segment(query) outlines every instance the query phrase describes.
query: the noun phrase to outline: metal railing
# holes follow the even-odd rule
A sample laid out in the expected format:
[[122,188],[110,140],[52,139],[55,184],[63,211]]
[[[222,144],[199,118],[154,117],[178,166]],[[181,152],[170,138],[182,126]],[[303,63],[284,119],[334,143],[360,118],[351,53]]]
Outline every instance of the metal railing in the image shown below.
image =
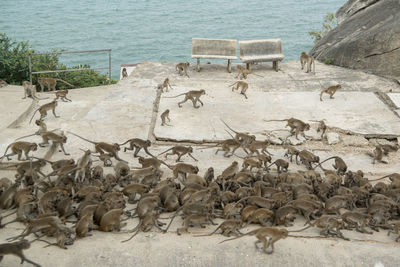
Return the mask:
[[[33,53],[29,54],[29,74],[31,84],[32,82],[32,75],[35,74],[51,73],[68,72],[75,71],[96,70],[101,70],[108,69],[109,82],[111,82],[111,49],[101,49],[97,50],[91,50],[71,51],[49,52]],[[96,53],[98,52],[108,52],[108,67],[96,68],[79,68],[75,69],[55,70],[48,70],[44,71],[32,72],[32,56],[37,55],[61,54],[66,54],[87,53]]]

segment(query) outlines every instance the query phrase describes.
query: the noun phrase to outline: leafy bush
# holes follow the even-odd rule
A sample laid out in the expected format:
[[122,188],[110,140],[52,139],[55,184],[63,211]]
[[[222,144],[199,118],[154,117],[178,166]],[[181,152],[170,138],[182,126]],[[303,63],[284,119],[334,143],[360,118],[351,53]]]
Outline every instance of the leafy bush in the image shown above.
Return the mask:
[[331,65],[334,61],[334,59],[332,58],[325,58],[324,60],[324,64],[329,65]]
[[[24,81],[29,79],[29,72],[28,55],[35,52],[30,46],[28,42],[17,42],[10,39],[5,33],[0,33],[0,78],[6,81],[7,83],[20,85]],[[52,77],[61,79],[73,84],[75,88],[89,87],[107,84],[109,83],[108,76],[92,70],[87,71],[65,72],[60,73],[40,74],[41,77]],[[50,70],[63,70],[67,69],[66,65],[59,62],[59,54],[48,54],[44,55],[36,55],[32,56],[32,72]],[[57,88],[72,88],[69,86],[62,83],[57,83]],[[89,65],[80,65],[73,67],[73,69],[86,68],[90,68]],[[33,75],[32,79],[35,85],[37,82],[37,75]],[[116,83],[116,80],[112,79],[110,83]]]
[[318,42],[320,40],[331,30],[337,26],[337,22],[334,14],[332,13],[327,13],[324,18],[324,21],[322,25],[322,29],[318,31],[313,31],[309,32],[309,34],[314,41],[314,43]]

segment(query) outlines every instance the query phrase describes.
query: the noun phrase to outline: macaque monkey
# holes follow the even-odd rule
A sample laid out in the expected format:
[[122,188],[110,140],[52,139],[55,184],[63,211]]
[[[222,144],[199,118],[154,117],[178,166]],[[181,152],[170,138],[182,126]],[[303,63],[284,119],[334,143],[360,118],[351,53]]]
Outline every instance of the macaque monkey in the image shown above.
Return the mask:
[[341,215],[342,219],[346,224],[350,226],[355,227],[358,232],[363,233],[372,234],[372,232],[366,230],[365,227],[367,226],[370,219],[370,215],[365,214],[353,211],[349,211]]
[[61,79],[56,78],[52,78],[38,77],[38,82],[41,88],[42,92],[43,92],[45,87],[48,87],[48,90],[51,91],[55,91],[56,89],[56,85],[57,81],[60,81],[64,83],[73,87],[74,87],[73,85]]
[[[249,154],[249,153],[246,149],[251,143],[255,141],[256,137],[253,135],[249,135],[248,133],[244,133],[238,132],[231,128],[226,122],[221,119],[221,120],[224,124],[226,126],[233,132],[235,133],[235,135],[234,139],[240,143],[241,145],[241,146],[246,153]],[[230,134],[229,131],[228,133]],[[233,137],[232,134],[231,136]]]
[[294,133],[296,138],[298,141],[298,135],[299,133],[302,134],[305,139],[307,139],[304,132],[309,130],[310,129],[310,125],[298,119],[292,118],[288,119],[278,120],[264,120],[265,122],[278,121],[286,121],[287,123],[287,125],[285,127],[289,126],[291,128],[290,131],[290,132],[293,136]]
[[293,156],[295,157],[296,163],[297,165],[298,163],[298,158],[300,151],[293,146],[286,146],[285,148],[287,149],[284,155],[284,157],[288,157],[288,160],[289,158],[291,163],[292,161]]
[[268,170],[269,168],[269,167],[275,164],[277,168],[277,172],[280,173],[282,171],[286,172],[288,171],[289,163],[286,161],[282,159],[277,159],[277,160],[270,164],[267,168]]
[[240,65],[238,65],[237,68],[238,74],[234,77],[237,78],[242,79],[242,78],[246,79],[249,73],[250,75],[251,71],[245,68]]
[[76,171],[75,181],[77,181],[79,176],[80,178],[81,176],[81,181],[79,182],[83,182],[86,177],[86,170],[91,166],[92,162],[90,155],[91,155],[91,151],[89,149],[85,151],[82,157],[77,161],[77,165],[76,169],[80,170],[77,173]]
[[124,152],[126,152],[128,150],[135,150],[134,153],[134,157],[137,157],[137,155],[142,148],[144,149],[147,154],[153,157],[155,157],[148,151],[148,147],[152,146],[151,145],[151,141],[149,140],[145,140],[137,138],[132,138],[121,144],[120,144],[121,146],[124,145],[129,142],[129,148],[124,147]]
[[199,90],[192,90],[185,93],[180,94],[175,96],[169,97],[163,97],[166,98],[175,98],[180,96],[185,95],[185,99],[183,101],[179,102],[178,101],[178,105],[181,109],[181,104],[185,103],[186,101],[191,100],[193,104],[194,108],[198,108],[201,106],[196,106],[198,100],[203,107],[203,103],[200,99],[201,96],[206,94],[204,89]]
[[320,94],[320,101],[324,101],[322,99],[322,95],[325,93],[330,95],[330,99],[334,99],[333,95],[335,94],[337,90],[341,89],[341,85],[340,84],[336,84],[338,85],[331,86],[326,89],[322,90]]
[[[177,155],[178,157],[176,160],[176,162],[180,162],[181,157],[186,154],[196,161],[198,161],[197,159],[193,157],[191,153],[193,153],[193,149],[191,146],[185,147],[187,146],[181,146],[177,145],[163,152],[158,155],[159,156],[165,153],[165,157],[166,159],[168,155]],[[172,151],[171,153],[167,153],[165,152]]]
[[169,123],[170,121],[169,114],[170,110],[168,109],[164,111],[161,115],[161,117],[160,115],[162,121],[161,126],[167,125],[168,126],[172,126],[168,124],[167,124],[166,120],[167,118]]
[[66,152],[63,143],[64,145],[67,141],[67,138],[63,133],[60,135],[53,132],[44,132],[40,134],[43,140],[43,142],[39,144],[40,147],[44,147],[47,143],[48,144],[50,143],[47,141],[51,140],[53,143],[53,145],[57,145],[58,144],[61,148],[65,155],[70,155],[70,154]]
[[237,161],[233,161],[230,166],[229,166],[222,172],[223,173],[216,178],[218,179],[226,179],[235,176],[239,171],[239,165]]
[[317,167],[321,166],[321,164],[331,159],[335,159],[335,164],[332,165],[336,170],[339,175],[343,175],[345,174],[347,170],[347,166],[342,158],[341,158],[337,156],[332,156],[334,157],[329,157],[329,158],[321,162],[316,166],[312,169],[316,169]]
[[246,92],[248,88],[248,84],[246,82],[242,81],[238,81],[233,84],[229,86],[233,86],[232,89],[232,93],[235,90],[239,90],[240,87],[241,89],[241,90],[240,94],[244,95],[247,100],[248,98],[246,94]]
[[188,228],[195,225],[196,224],[200,226],[201,228],[205,228],[205,224],[211,223],[212,225],[216,225],[211,219],[210,215],[208,214],[201,214],[199,215],[195,214],[197,215],[190,215],[185,217],[184,223],[184,227],[180,228],[177,229],[177,234],[180,235],[182,231],[188,232]]
[[27,81],[23,81],[22,85],[24,88],[24,97],[21,99],[26,99],[26,97],[28,97],[34,99],[39,99],[36,95],[36,85],[32,85],[32,83]]
[[310,54],[309,56],[306,52],[302,52],[300,58],[301,67],[302,71],[304,69],[304,65],[307,64],[307,73],[311,72],[311,67],[313,67],[313,72],[315,75],[315,63],[314,59]]
[[115,159],[126,162],[127,161],[122,160],[118,155],[118,151],[120,150],[120,145],[117,143],[111,144],[103,142],[95,142],[82,137],[78,135],[68,131],[68,133],[72,134],[81,139],[93,144],[95,147],[95,151],[101,154],[107,154],[104,152],[107,152],[115,158]]
[[55,109],[57,105],[57,101],[55,100],[52,101],[52,102],[45,104],[41,106],[36,110],[31,118],[30,123],[38,110],[40,114],[40,116],[39,120],[43,120],[47,115],[47,112],[51,110],[52,110],[53,114],[55,118],[59,118],[61,116],[57,116],[55,112]]
[[398,222],[393,225],[393,229],[388,231],[387,235],[389,236],[391,233],[396,234],[399,236],[394,240],[397,242],[399,242],[400,240],[400,223]]
[[120,218],[123,213],[123,209],[112,209],[104,214],[101,218],[100,225],[100,230],[106,232],[114,231],[115,230],[119,231],[120,229],[123,225],[121,227],[121,220]]
[[42,266],[26,258],[23,252],[23,250],[31,248],[30,247],[30,242],[27,240],[20,240],[22,241],[18,241],[11,243],[6,243],[0,244],[0,263],[4,256],[9,254],[14,255],[20,258],[21,260],[21,265],[25,261],[37,267],[38,267]]
[[[0,159],[2,159],[5,157],[9,160],[11,160],[9,156],[18,155],[18,160],[22,161],[22,154],[25,153],[26,160],[28,160],[30,159],[29,155],[28,155],[30,151],[37,151],[37,144],[35,143],[21,141],[17,141],[10,144],[6,149],[3,156]],[[9,148],[10,150],[11,148],[12,153],[8,154],[6,154]]]
[[394,145],[388,144],[380,144],[378,143],[382,150],[384,155],[388,155],[390,151],[391,152],[397,152],[400,147],[399,144]]
[[122,70],[122,79],[124,79],[128,77],[127,69],[124,67]]
[[179,63],[176,65],[176,69],[177,71],[178,69],[179,75],[183,75],[182,74],[183,71],[185,75],[189,78],[190,78],[188,74],[187,73],[187,69],[189,68],[190,64],[189,62],[184,62],[186,63]]
[[372,164],[375,164],[376,160],[377,161],[380,163],[388,164],[388,162],[383,160],[382,160],[384,153],[381,147],[382,146],[376,146],[374,150],[372,155],[370,156],[373,156],[373,160]]
[[[219,151],[223,151],[225,152],[224,155],[225,157],[229,157],[233,155],[234,155],[235,151],[241,146],[240,142],[235,139],[228,139],[220,143],[221,147],[222,148],[218,148],[215,153],[216,155]],[[229,156],[228,153],[231,152],[231,153]],[[232,152],[231,150],[232,148]]]
[[327,126],[323,120],[322,120],[320,121],[319,122],[319,126],[318,124],[317,132],[321,132],[321,138],[324,138],[324,136],[326,132],[328,127]]
[[58,100],[60,97],[63,102],[72,102],[72,100],[68,98],[67,99],[68,91],[69,90],[57,90],[59,91],[55,91],[56,100]]
[[[285,239],[288,235],[288,231],[287,230],[283,228],[267,227],[262,227],[260,228],[259,228],[244,234],[238,237],[227,239],[219,243],[221,243],[240,238],[244,236],[252,235],[256,236],[258,240],[255,243],[256,248],[258,248],[258,243],[263,243],[263,251],[267,254],[272,254],[274,250],[274,243],[281,239]],[[267,252],[267,248],[271,246],[271,251]]]
[[168,88],[169,86],[172,90],[173,89],[169,82],[169,78],[166,78],[163,83],[161,83],[157,85],[157,89],[161,90],[162,93],[164,88],[166,89],[166,92],[168,92]]
[[193,174],[197,174],[199,171],[199,167],[184,163],[179,163],[172,167],[174,177],[177,178],[178,178],[179,174],[183,174],[184,176],[184,180],[186,179],[186,175],[189,173]]
[[3,87],[7,86],[8,85],[7,82],[1,79],[0,80],[0,88]]

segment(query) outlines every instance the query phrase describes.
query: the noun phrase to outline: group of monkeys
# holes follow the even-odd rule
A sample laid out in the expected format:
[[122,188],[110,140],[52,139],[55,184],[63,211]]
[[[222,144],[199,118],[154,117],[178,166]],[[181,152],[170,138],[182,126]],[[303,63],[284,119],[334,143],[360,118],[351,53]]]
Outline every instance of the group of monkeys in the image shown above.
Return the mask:
[[[262,251],[269,254],[273,252],[275,242],[310,227],[320,227],[322,236],[332,236],[348,240],[341,231],[355,229],[359,232],[373,234],[366,227],[375,231],[386,229],[398,235],[396,241],[400,240],[400,223],[394,222],[400,218],[400,173],[394,173],[375,180],[389,179],[391,183],[377,182],[374,186],[361,170],[351,172],[343,159],[335,155],[321,162],[318,156],[307,150],[299,150],[292,146],[284,146],[288,160],[281,158],[274,160],[267,149],[271,143],[267,140],[261,141],[249,133],[236,131],[222,121],[231,132],[232,138],[219,142],[213,146],[200,147],[200,149],[217,148],[215,154],[222,150],[225,157],[238,156],[236,152],[239,148],[246,154],[241,165],[235,160],[218,175],[214,175],[214,168],[210,166],[201,177],[198,166],[180,161],[187,156],[196,161],[191,146],[176,145],[155,156],[150,151],[152,142],[134,137],[120,144],[94,141],[84,138],[72,132],[68,132],[94,145],[95,152],[85,149],[79,159],[66,158],[55,161],[35,157],[29,154],[51,143],[54,147],[59,146],[65,155],[70,155],[63,149],[68,139],[63,133],[58,135],[57,130],[48,130],[44,120],[51,109],[55,115],[56,100],[37,109],[41,118],[35,121],[39,129],[34,135],[40,135],[43,141],[39,144],[17,140],[8,146],[1,160],[15,156],[22,162],[6,166],[16,170],[15,182],[8,178],[0,178],[0,227],[16,222],[24,223],[27,227],[20,235],[7,239],[15,242],[0,244],[0,261],[5,254],[13,254],[36,266],[40,265],[26,258],[23,253],[34,241],[42,241],[65,249],[77,239],[90,235],[90,231],[124,231],[132,234],[128,241],[141,231],[149,231],[154,227],[165,233],[176,216],[180,214],[184,220],[183,227],[177,229],[178,236],[192,227],[214,224],[213,218],[225,219],[209,236],[219,231],[225,236],[237,235],[221,242],[252,235],[257,238],[255,246],[262,244]],[[290,128],[290,133],[297,138],[310,128],[309,124],[295,118],[284,120]],[[118,154],[122,147],[127,144],[123,152],[131,150],[141,167],[132,169]],[[303,216],[308,226],[300,230],[290,231],[282,227],[291,226],[296,217]],[[139,224],[132,230],[120,230],[126,225],[123,221],[135,217],[139,218]],[[198,102],[203,105],[199,98],[204,92],[196,94],[185,93],[185,101],[191,100],[196,109]],[[382,154],[395,153],[399,147],[390,145],[379,145]],[[289,165],[294,161],[305,165],[306,171],[289,171]],[[167,226],[160,218],[161,212],[174,212]],[[160,159],[161,155],[177,157],[175,165],[171,165]],[[262,226],[245,234],[240,230],[250,224],[258,224]],[[333,170],[323,169],[322,163],[334,159]],[[171,170],[172,174],[165,179],[161,179],[164,175],[161,165]],[[168,79],[157,87],[162,90],[171,86]],[[323,137],[327,127],[321,120],[319,127]],[[4,219],[15,213],[17,219],[4,223]],[[34,240],[28,241],[24,239],[32,233],[36,236]],[[102,161],[103,166],[93,164],[95,158]],[[42,238],[55,237],[54,244]],[[135,209],[127,209],[127,204],[136,204]],[[272,164],[276,166],[276,171],[271,171]],[[147,157],[139,156],[142,150]],[[318,166],[322,169],[322,173],[317,171]],[[6,214],[8,210],[15,210]]]

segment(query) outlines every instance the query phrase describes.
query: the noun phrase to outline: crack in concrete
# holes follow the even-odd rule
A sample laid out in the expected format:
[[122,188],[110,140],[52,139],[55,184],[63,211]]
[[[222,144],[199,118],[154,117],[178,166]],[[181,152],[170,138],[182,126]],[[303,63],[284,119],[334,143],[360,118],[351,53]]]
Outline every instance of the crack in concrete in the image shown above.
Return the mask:
[[159,107],[162,91],[162,89],[157,89],[156,97],[153,104],[153,110],[151,119],[150,124],[148,136],[148,140],[149,140],[152,142],[157,141],[157,138],[154,133],[155,128],[157,120],[158,113]]
[[37,106],[39,102],[39,100],[37,99],[33,99],[30,106],[29,106],[27,110],[20,115],[17,119],[8,126],[6,127],[9,128],[18,128],[20,124],[24,122],[28,117],[28,116]]

